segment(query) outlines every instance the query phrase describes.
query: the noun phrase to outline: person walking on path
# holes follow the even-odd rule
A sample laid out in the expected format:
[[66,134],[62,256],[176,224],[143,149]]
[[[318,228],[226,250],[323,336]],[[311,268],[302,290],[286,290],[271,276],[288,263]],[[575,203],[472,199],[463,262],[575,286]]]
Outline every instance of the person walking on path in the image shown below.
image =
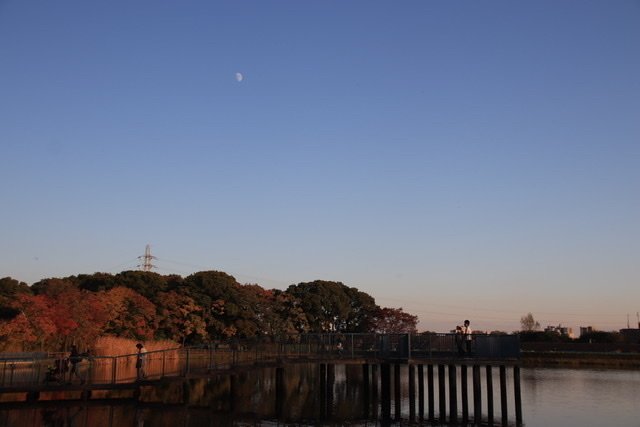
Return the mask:
[[136,346],[138,350],[136,361],[137,380],[140,380],[146,378],[145,365],[145,359],[147,350],[142,343],[138,343]]

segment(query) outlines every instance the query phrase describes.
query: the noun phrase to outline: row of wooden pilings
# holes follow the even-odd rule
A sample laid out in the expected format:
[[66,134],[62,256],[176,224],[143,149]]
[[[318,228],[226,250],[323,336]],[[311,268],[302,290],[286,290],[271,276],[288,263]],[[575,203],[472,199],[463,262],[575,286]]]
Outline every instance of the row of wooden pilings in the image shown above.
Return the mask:
[[[523,423],[520,382],[520,369],[518,365],[503,365],[471,363],[467,364],[408,364],[408,390],[409,420],[443,424],[467,424],[509,425],[509,388],[513,388],[513,402],[515,413],[515,423],[519,426]],[[402,389],[401,364],[381,363],[383,364],[362,364],[364,408],[367,413],[363,414],[366,419],[371,415],[368,411],[372,409],[371,400],[380,404],[381,416],[383,420],[401,420]],[[333,387],[335,380],[335,365],[330,363],[321,363],[319,367],[320,373],[320,398],[321,414],[326,415],[331,412],[333,404]],[[494,367],[499,374],[500,418],[494,413]],[[277,396],[283,392],[283,369],[278,367],[276,375]],[[468,378],[468,371],[471,370],[471,387],[473,410],[471,413]],[[507,368],[513,369],[513,383],[508,385],[507,376]],[[481,369],[485,370],[484,388],[482,386]],[[438,407],[435,407],[437,385]],[[488,410],[483,414],[483,405]],[[486,397],[486,406],[482,403]],[[281,412],[280,406],[276,409]],[[483,388],[485,392],[483,399]]]

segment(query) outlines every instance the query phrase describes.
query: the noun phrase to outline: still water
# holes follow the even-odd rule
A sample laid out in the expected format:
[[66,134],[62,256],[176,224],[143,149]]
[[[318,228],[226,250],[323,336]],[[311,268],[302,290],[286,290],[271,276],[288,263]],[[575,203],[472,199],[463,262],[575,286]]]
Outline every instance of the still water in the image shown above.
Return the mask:
[[640,371],[616,370],[554,369],[522,369],[522,384],[524,420],[528,427],[554,426],[573,427],[593,426],[640,427]]
[[[364,392],[361,367],[356,365],[337,365],[335,369],[335,382],[328,396],[319,396],[320,385],[317,365],[288,366],[280,390],[283,399],[275,398],[278,393],[274,369],[263,369],[242,373],[234,377],[226,376],[191,380],[186,386],[180,383],[170,383],[157,387],[144,389],[139,403],[125,398],[117,400],[95,400],[85,403],[48,404],[44,402],[28,407],[0,406],[0,426],[14,427],[63,426],[67,427],[174,426],[194,427],[207,426],[298,426],[309,425],[394,426],[419,424],[418,402],[412,406],[408,400],[408,372],[405,366],[401,371],[403,399],[398,407],[400,417],[395,420],[395,401],[392,405],[393,422],[381,422],[381,405],[374,387]],[[528,427],[640,426],[640,371],[568,369],[521,369],[522,400],[524,424]],[[494,412],[499,426],[500,398],[496,391]],[[508,408],[510,425],[515,421],[512,405]],[[415,422],[409,419],[413,408],[416,412]],[[511,389],[508,406],[513,404],[513,394]],[[424,426],[441,425],[437,421],[431,425],[425,421]],[[439,405],[436,387],[435,406]],[[483,402],[486,417],[486,397]]]

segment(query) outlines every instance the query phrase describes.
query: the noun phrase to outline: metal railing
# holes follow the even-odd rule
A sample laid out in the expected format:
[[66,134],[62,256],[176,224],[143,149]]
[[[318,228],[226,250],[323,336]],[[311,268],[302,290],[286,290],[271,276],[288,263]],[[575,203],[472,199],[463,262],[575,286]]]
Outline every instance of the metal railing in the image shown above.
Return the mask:
[[411,336],[407,334],[332,334],[309,334],[292,336],[279,340],[263,340],[216,342],[204,346],[179,348],[146,352],[141,369],[136,366],[137,353],[115,356],[95,356],[85,357],[73,367],[65,353],[53,354],[40,353],[13,355],[0,353],[0,392],[12,389],[29,387],[45,389],[75,384],[90,385],[113,385],[133,383],[140,379],[155,380],[170,377],[180,377],[202,375],[218,370],[225,370],[240,366],[265,364],[294,359],[299,360],[350,359],[385,360],[478,358],[499,360],[520,358],[518,336],[503,336],[475,335],[471,341],[471,352],[461,351],[460,337],[453,334],[424,334]]

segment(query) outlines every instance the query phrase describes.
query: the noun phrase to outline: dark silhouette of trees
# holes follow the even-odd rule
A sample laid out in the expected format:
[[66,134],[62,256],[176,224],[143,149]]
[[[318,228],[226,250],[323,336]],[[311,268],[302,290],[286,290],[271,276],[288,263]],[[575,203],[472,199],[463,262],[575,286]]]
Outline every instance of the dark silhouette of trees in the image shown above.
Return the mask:
[[9,335],[21,336],[18,330],[24,329],[26,324],[24,318],[18,318],[22,311],[16,306],[15,302],[19,294],[31,295],[33,290],[25,283],[9,277],[0,278],[0,351],[3,342],[8,342],[11,338]]
[[352,318],[351,310],[354,306],[359,312],[363,302],[357,300],[360,296],[340,282],[330,282],[322,280],[289,286],[287,293],[291,294],[300,301],[300,305],[306,316],[311,332],[358,332],[352,328],[357,327],[362,320],[362,312],[358,313],[355,318]]
[[521,325],[521,330],[524,332],[531,332],[536,331],[540,329],[540,323],[534,319],[534,318],[533,314],[529,312],[527,315],[521,317],[520,321]]
[[31,288],[25,283],[11,278],[12,277],[5,277],[0,279],[0,303],[4,302],[5,299],[10,299],[21,293],[31,294],[32,292]]
[[142,271],[124,271],[114,276],[114,280],[117,285],[131,289],[148,299],[153,301],[155,296],[160,292],[167,290],[168,285],[166,277],[154,272]]
[[77,277],[73,277],[77,282],[79,288],[95,292],[103,291],[107,291],[117,286],[118,284],[114,276],[110,274],[106,273],[95,273],[91,275],[78,275]]
[[617,332],[594,331],[587,333],[580,336],[577,341],[583,343],[619,343],[624,341],[622,335]]

